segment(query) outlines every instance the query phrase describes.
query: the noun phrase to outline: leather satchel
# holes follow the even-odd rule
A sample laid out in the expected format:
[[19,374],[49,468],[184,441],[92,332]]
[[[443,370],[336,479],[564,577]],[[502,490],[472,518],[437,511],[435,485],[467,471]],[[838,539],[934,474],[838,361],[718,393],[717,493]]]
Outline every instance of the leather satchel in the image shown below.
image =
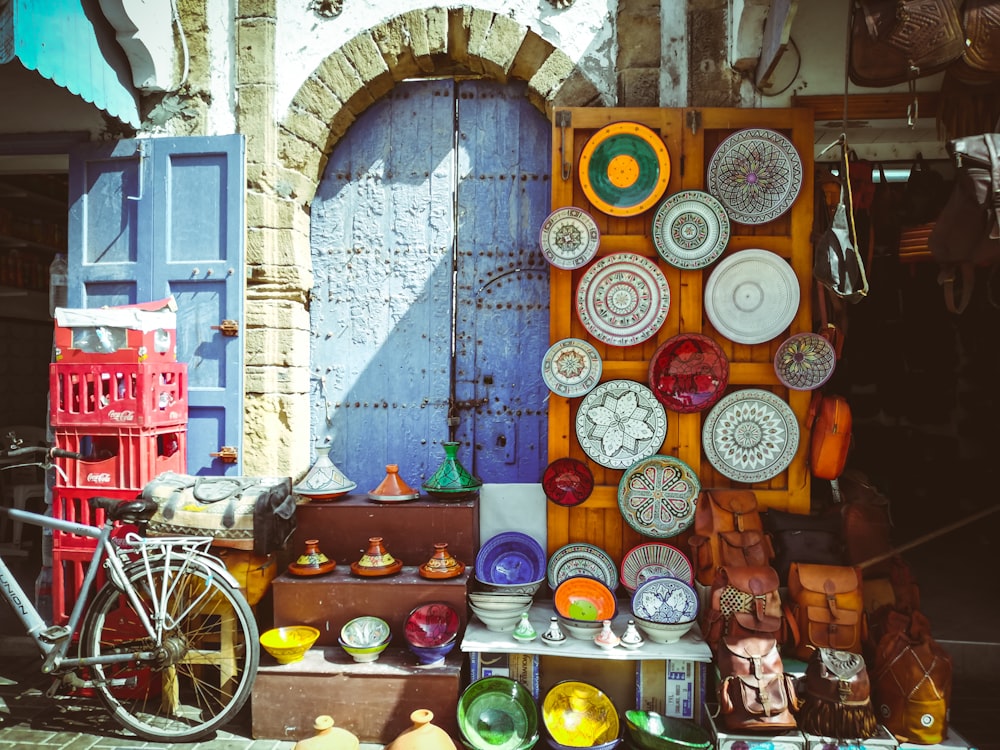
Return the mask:
[[721,680],[718,687],[720,716],[725,727],[731,731],[777,731],[796,728],[797,723],[793,713],[798,710],[799,702],[792,677],[785,673],[777,642],[774,638],[750,636],[723,639],[718,649],[717,664]]
[[856,0],[851,21],[848,73],[851,81],[859,86],[874,87],[891,86],[940,72],[965,53],[965,33],[962,26],[958,0]]
[[780,640],[784,639],[784,616],[779,591],[780,584],[777,572],[771,566],[723,566],[718,570],[709,595],[709,605],[705,611],[701,627],[706,642],[714,652],[723,637],[737,637],[743,635],[764,635]]
[[751,490],[729,489],[706,489],[701,491],[697,501],[692,536],[688,539],[692,562],[698,582],[706,586],[711,586],[715,580],[716,572],[721,566],[768,565],[774,555],[770,540],[764,531],[755,494]]
[[861,569],[855,567],[792,563],[788,577],[788,601],[785,607],[785,617],[792,635],[793,654],[806,662],[815,648],[829,648],[861,654],[867,634],[867,627]]
[[808,418],[811,422],[809,465],[813,476],[820,479],[837,480],[844,470],[851,443],[853,424],[851,409],[846,398],[837,394],[825,395],[815,392],[810,405]]
[[786,583],[791,562],[843,565],[844,560],[840,518],[833,514],[816,515],[787,512],[769,508],[761,515],[775,551],[773,566],[777,571],[781,582]]
[[876,736],[879,731],[879,725],[872,706],[870,681],[864,658],[860,654],[833,649],[819,648],[812,654],[800,685],[800,695],[802,702],[799,718],[799,726],[807,733],[824,737],[863,739]]

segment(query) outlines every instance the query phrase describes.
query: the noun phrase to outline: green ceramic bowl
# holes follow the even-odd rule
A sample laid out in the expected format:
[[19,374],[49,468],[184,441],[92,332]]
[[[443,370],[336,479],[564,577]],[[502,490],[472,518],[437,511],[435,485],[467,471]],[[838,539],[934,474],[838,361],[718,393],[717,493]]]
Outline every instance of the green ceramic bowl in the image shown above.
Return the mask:
[[505,677],[488,677],[472,683],[464,690],[459,699],[457,709],[458,725],[463,743],[473,750],[527,750],[535,745],[539,738],[539,718],[537,705],[529,691],[520,683]]
[[665,716],[651,711],[627,710],[625,714],[627,733],[633,745],[644,750],[710,750],[713,746],[711,738],[707,731],[697,724],[689,720]]

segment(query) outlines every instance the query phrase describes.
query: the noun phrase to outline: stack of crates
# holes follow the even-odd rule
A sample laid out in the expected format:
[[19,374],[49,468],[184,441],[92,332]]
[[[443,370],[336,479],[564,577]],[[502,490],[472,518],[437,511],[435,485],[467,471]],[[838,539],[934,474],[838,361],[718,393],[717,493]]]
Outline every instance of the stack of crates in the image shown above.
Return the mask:
[[[60,318],[60,312],[89,312],[56,310],[56,357],[49,370],[50,418],[56,447],[83,454],[83,460],[57,459],[51,511],[52,517],[97,526],[104,524],[104,511],[91,511],[89,499],[98,495],[125,501],[137,498],[146,483],[164,471],[186,472],[186,429],[188,414],[187,365],[176,361],[175,327],[141,330],[150,319],[144,310],[137,315],[145,323],[138,329],[130,328],[136,314],[125,315],[123,327],[108,325],[109,319],[98,319],[95,326],[72,325],[81,321],[71,316]],[[77,598],[96,540],[54,529],[52,540],[52,604],[54,624],[65,624]],[[124,534],[130,529],[120,528],[114,534]],[[173,313],[163,321],[174,323]]]

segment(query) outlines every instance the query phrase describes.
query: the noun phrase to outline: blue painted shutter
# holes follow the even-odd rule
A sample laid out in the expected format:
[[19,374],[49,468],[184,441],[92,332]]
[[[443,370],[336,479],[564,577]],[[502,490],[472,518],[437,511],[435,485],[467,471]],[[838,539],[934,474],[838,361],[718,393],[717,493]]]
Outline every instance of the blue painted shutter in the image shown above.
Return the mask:
[[[242,456],[244,323],[244,143],[241,135],[133,140],[80,148],[70,155],[69,269],[70,273],[69,305],[75,307],[129,304],[174,295],[178,305],[178,360],[189,364],[188,473],[209,475],[242,473],[242,463],[227,464],[209,454],[230,445]],[[229,338],[216,328],[225,320],[237,321],[239,335]]]
[[[445,457],[440,444],[448,439],[453,291],[458,320],[455,363],[456,396],[459,401],[457,438],[463,442],[458,459],[488,482],[539,481],[545,458],[545,393],[539,369],[548,341],[548,281],[537,248],[538,232],[549,204],[548,164],[549,138],[546,121],[524,98],[524,87],[438,80],[403,83],[364,112],[334,149],[312,206],[311,222],[315,285],[312,294],[312,434],[316,443],[331,445],[330,458],[365,493],[384,478],[386,463],[398,463],[402,479],[417,487]],[[473,406],[479,398],[497,399],[489,408]],[[529,271],[507,274],[514,265]]]

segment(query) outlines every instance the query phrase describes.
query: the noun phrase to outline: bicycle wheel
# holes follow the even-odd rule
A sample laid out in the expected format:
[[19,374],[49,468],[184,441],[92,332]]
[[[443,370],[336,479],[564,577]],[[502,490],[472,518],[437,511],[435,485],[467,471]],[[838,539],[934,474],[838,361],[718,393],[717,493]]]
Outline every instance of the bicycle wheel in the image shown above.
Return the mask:
[[80,643],[81,655],[98,659],[144,651],[156,653],[154,659],[143,661],[133,659],[115,664],[99,664],[88,668],[97,695],[116,721],[145,740],[174,742],[193,741],[209,734],[231,720],[249,698],[259,663],[258,631],[252,611],[242,593],[204,565],[175,563],[168,567],[162,564],[154,565],[151,586],[144,570],[133,570],[128,576],[141,600],[146,615],[154,621],[153,596],[164,590],[171,590],[164,607],[167,625],[158,644],[148,635],[135,608],[123,593],[110,582],[101,589],[85,614]]

